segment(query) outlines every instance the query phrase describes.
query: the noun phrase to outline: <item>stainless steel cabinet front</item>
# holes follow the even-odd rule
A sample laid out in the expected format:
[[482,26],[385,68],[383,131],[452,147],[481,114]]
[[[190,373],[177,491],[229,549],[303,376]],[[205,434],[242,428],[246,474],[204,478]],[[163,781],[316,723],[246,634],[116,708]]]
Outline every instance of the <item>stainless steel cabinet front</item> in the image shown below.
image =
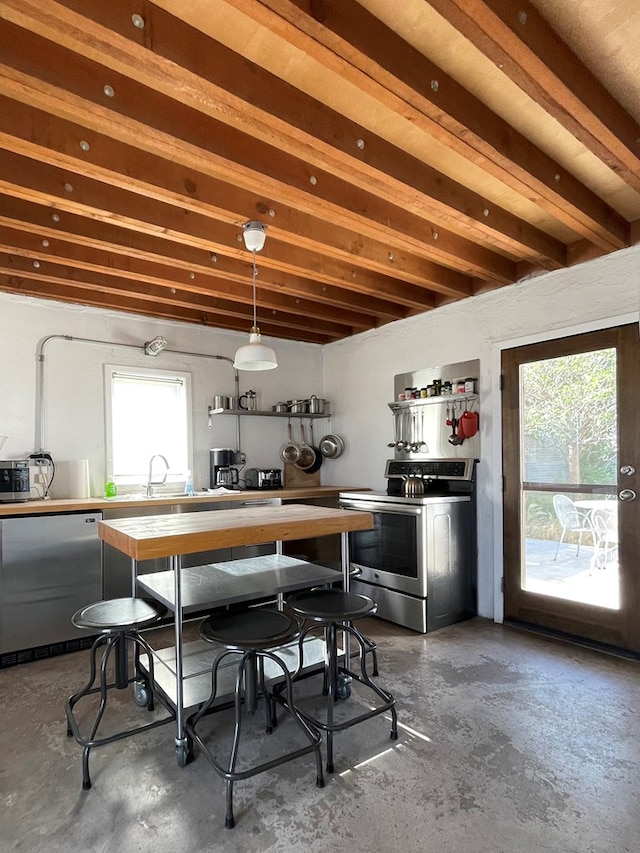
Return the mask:
[[94,513],[62,514],[7,518],[0,520],[0,649],[2,653],[48,645],[78,638],[83,634],[71,624],[71,616],[79,607],[102,599],[101,544],[96,531],[101,512]]

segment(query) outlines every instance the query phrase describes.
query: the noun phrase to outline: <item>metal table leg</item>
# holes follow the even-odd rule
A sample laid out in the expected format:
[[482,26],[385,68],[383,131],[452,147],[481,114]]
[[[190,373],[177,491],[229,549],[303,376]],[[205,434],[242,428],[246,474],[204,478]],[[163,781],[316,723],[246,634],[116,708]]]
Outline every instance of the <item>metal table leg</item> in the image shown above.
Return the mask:
[[186,765],[188,761],[189,750],[185,727],[184,699],[183,690],[183,651],[182,618],[181,562],[181,558],[179,555],[169,557],[169,570],[174,572],[174,593],[175,649],[176,704],[176,731],[175,746],[178,765],[182,767]]
[[[348,532],[341,532],[341,564],[343,576],[343,588],[345,592],[349,592],[350,582],[350,569]],[[345,664],[348,668],[350,660],[350,634],[344,630],[343,635],[343,642],[344,658]]]

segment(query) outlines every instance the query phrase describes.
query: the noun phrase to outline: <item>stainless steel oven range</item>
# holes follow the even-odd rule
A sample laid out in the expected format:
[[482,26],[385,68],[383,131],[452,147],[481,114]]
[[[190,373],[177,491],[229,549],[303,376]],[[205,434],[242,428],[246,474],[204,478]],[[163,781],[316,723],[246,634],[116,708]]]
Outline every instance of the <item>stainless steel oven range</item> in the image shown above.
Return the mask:
[[[388,460],[386,464],[387,491],[347,492],[340,494],[340,506],[347,510],[365,510],[373,513],[374,527],[370,530],[349,534],[350,566],[357,576],[351,582],[352,590],[368,595],[377,602],[380,617],[423,633],[469,618],[476,613],[476,550],[475,459],[431,459],[419,461]],[[422,478],[424,485],[424,495],[408,496],[403,495],[403,485],[408,477]]]

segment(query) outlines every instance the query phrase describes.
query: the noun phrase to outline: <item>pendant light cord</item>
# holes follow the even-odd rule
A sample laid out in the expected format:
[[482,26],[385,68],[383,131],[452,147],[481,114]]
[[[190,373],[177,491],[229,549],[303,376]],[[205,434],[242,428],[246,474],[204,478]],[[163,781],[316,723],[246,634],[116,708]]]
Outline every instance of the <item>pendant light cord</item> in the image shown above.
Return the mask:
[[256,330],[257,328],[257,314],[256,291],[256,278],[257,274],[256,257],[256,252],[257,251],[253,250],[253,266],[252,275],[253,297],[253,329]]

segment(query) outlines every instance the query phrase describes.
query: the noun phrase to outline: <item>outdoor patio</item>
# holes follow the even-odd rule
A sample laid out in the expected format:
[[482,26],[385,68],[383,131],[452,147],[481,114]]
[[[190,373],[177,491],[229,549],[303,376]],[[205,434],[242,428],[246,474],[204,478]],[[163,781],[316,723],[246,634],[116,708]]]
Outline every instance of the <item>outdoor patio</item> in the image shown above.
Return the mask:
[[610,550],[605,554],[601,548],[596,550],[591,546],[583,544],[576,556],[576,543],[564,543],[560,545],[556,561],[554,557],[558,541],[533,539],[526,539],[526,580],[523,586],[529,591],[614,609],[619,608],[619,584],[617,552]]

